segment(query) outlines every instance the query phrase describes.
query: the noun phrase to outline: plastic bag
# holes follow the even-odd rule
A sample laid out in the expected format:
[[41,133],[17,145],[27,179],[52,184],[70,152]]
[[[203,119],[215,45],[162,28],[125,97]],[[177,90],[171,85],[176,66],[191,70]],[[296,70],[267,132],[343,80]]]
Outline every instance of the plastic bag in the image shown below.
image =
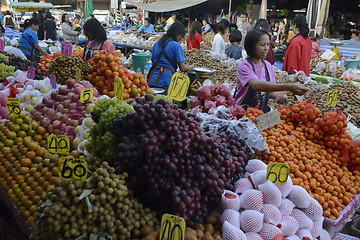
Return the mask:
[[325,74],[323,75],[334,77],[336,77],[337,67],[336,63],[332,62],[330,62],[327,66],[325,70]]
[[307,79],[307,78],[306,74],[302,71],[298,71],[297,73],[296,71],[296,74],[291,75],[290,81],[295,83],[297,82],[304,83]]
[[326,66],[325,62],[318,62],[314,69],[313,68],[312,73],[318,74],[319,75],[323,75],[324,71],[325,73]]
[[23,58],[23,59],[27,59],[23,52],[19,49],[14,47],[9,46],[5,46],[4,51],[4,52],[8,52],[7,53],[15,55],[15,56]]

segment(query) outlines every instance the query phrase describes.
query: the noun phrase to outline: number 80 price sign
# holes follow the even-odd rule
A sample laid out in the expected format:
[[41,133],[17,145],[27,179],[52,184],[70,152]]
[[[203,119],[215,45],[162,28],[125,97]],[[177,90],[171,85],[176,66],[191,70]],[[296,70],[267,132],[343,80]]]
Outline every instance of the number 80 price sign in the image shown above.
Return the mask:
[[61,157],[59,160],[59,175],[61,179],[67,180],[71,180],[75,181],[77,180],[83,182],[87,179],[87,163],[85,160],[81,159],[75,159],[71,157]]

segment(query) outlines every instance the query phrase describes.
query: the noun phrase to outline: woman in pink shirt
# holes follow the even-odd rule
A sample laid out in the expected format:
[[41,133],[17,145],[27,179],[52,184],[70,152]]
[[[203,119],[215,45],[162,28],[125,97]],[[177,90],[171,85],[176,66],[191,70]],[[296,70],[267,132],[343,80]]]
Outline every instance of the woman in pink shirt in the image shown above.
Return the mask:
[[[290,91],[297,95],[304,95],[309,89],[299,84],[277,84],[275,78],[272,66],[268,61],[264,60],[268,53],[271,36],[266,30],[260,29],[255,29],[248,32],[245,39],[245,44],[244,44],[248,57],[240,62],[237,69],[237,88],[235,96],[236,103],[245,107],[254,107],[259,105],[259,108],[265,112],[271,111],[267,104],[270,97],[277,100],[277,102],[282,103],[287,102],[287,95],[282,91]],[[266,92],[263,96],[262,92]]]
[[88,60],[92,58],[94,53],[94,52],[104,50],[111,52],[115,52],[115,47],[110,40],[107,40],[107,38],[106,33],[104,28],[98,20],[94,18],[90,18],[92,19],[87,20],[84,25],[83,28],[85,35],[86,36],[87,36],[89,40],[85,46],[84,53],[84,60]]
[[315,32],[311,32],[310,35],[311,41],[312,43],[311,58],[312,59],[320,57],[321,50],[319,45],[318,43],[319,35],[314,33]]

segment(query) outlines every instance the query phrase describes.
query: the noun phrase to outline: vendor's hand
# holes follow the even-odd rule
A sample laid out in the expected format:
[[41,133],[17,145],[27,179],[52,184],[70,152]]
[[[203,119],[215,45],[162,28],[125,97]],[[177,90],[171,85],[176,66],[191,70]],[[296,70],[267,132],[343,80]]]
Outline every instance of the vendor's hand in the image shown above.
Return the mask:
[[276,97],[276,99],[277,103],[282,104],[286,103],[288,102],[288,98],[285,92],[277,92]]
[[290,91],[296,95],[303,95],[308,91],[310,90],[306,87],[305,87],[301,84],[293,83],[295,84],[291,84],[290,87],[289,91]]

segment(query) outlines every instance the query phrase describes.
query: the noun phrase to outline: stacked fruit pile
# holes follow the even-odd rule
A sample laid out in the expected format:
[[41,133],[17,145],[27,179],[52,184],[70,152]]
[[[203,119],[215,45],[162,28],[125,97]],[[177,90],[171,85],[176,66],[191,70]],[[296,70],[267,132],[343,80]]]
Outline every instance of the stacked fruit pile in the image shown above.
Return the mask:
[[[352,194],[360,193],[360,172],[354,169],[350,162],[357,162],[356,157],[359,152],[351,152],[348,162],[341,153],[341,150],[351,139],[345,131],[346,127],[346,119],[341,112],[324,114],[318,122],[314,120],[320,115],[320,111],[308,101],[295,104],[291,109],[284,107],[279,109],[282,122],[270,128],[266,129],[262,132],[264,137],[267,142],[270,153],[261,157],[266,163],[271,162],[287,163],[290,167],[290,176],[294,184],[299,185],[306,189],[312,197],[318,201],[322,206],[324,210],[324,216],[332,219],[336,219],[342,209],[352,201]],[[256,110],[256,115],[260,114],[259,110],[249,109],[246,111],[245,116],[252,115],[252,119],[256,121],[253,115]]]
[[128,114],[124,117],[117,120],[113,126],[113,132],[120,143],[118,147],[119,152],[118,159],[114,164],[118,173],[127,171],[129,175],[129,184],[141,201],[154,209],[165,211],[184,217],[190,226],[204,218],[210,209],[219,203],[221,193],[225,188],[232,189],[231,182],[240,177],[248,157],[250,150],[242,141],[235,141],[232,136],[205,134],[200,125],[200,119],[179,109],[177,105],[172,105],[162,99],[152,103],[153,95],[146,95],[145,98],[136,98],[137,104],[133,105],[136,112]]
[[4,81],[8,76],[12,76],[14,75],[15,67],[7,65],[6,63],[8,62],[9,58],[2,54],[0,54],[0,82]]
[[315,200],[309,196],[305,189],[299,186],[294,186],[290,177],[288,177],[286,183],[282,185],[277,185],[266,179],[267,167],[261,160],[254,159],[249,161],[245,169],[249,176],[241,179],[234,183],[235,192],[225,191],[222,197],[222,205],[223,211],[220,220],[223,225],[223,230],[222,235],[224,240],[243,239],[284,239],[284,237],[291,239],[312,239],[329,240],[331,236],[322,228],[324,219],[322,206]]
[[[37,214],[38,224],[38,231],[33,239],[73,239],[78,238],[93,239],[91,238],[100,239],[97,237],[103,236],[103,239],[115,239],[125,240],[140,236],[140,229],[145,226],[159,228],[159,223],[155,213],[146,208],[134,198],[132,193],[127,187],[125,181],[127,177],[126,173],[119,175],[114,174],[115,169],[111,167],[105,162],[99,165],[88,180],[84,183],[78,181],[74,182],[66,181],[57,178],[55,182],[55,187],[42,196],[43,202],[46,202]],[[93,161],[92,159],[86,159],[87,163]]]
[[19,118],[9,120],[0,125],[0,135],[1,139],[0,146],[1,151],[0,156],[0,184],[2,189],[7,192],[8,196],[15,204],[17,208],[27,221],[28,225],[33,228],[35,223],[34,215],[38,206],[40,205],[41,196],[50,186],[54,184],[58,171],[57,164],[60,156],[54,154],[50,154],[46,148],[48,134],[45,128],[41,126],[22,111]]
[[61,52],[56,52],[52,55],[47,55],[41,56],[39,65],[38,66],[40,70],[44,73],[46,73],[49,69],[49,67],[52,61],[61,56],[62,56]]
[[[60,86],[58,90],[52,90],[50,97],[43,97],[41,104],[36,105],[36,109],[31,111],[31,116],[43,126],[50,133],[58,135],[65,135],[69,137],[71,144],[76,136],[75,129],[77,126],[81,125],[87,113],[86,108],[91,103],[80,103],[80,97],[81,91],[85,88],[92,88],[92,85],[87,81],[82,81],[78,83],[74,80],[68,80],[66,86]],[[94,98],[99,96],[94,88]]]
[[114,98],[114,78],[118,77],[122,80],[124,87],[123,95],[123,99],[133,98],[142,96],[146,94],[153,94],[153,90],[149,88],[145,79],[142,74],[134,73],[130,73],[123,65],[121,61],[117,57],[117,53],[110,53],[106,51],[102,51],[98,52],[95,52],[93,59],[90,62],[90,74],[86,77],[103,95],[107,95]]

